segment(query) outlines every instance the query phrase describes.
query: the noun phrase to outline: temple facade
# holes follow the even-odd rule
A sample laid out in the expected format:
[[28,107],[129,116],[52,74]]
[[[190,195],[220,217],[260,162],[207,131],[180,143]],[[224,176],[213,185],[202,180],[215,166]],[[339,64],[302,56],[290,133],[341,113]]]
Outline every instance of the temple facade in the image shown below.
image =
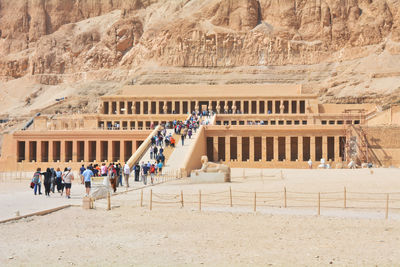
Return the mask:
[[[50,165],[78,167],[82,164],[106,162],[127,162],[156,126],[177,120],[185,120],[192,111],[211,111],[215,114],[210,124],[204,127],[204,133],[196,139],[196,145],[212,161],[221,161],[233,167],[278,168],[306,168],[310,159],[316,164],[323,158],[333,166],[339,166],[351,159],[357,159],[360,163],[371,162],[383,166],[400,163],[400,144],[390,138],[399,133],[400,109],[396,106],[383,110],[374,104],[324,104],[319,102],[317,95],[303,92],[301,85],[269,84],[265,85],[245,84],[234,85],[131,85],[123,87],[119,95],[101,96],[97,114],[89,114],[61,115],[50,117],[44,115],[35,118],[33,125],[26,129],[4,136],[0,164],[1,169],[14,170],[33,170],[39,166],[44,168]],[[377,126],[387,131],[386,137],[377,140]]]

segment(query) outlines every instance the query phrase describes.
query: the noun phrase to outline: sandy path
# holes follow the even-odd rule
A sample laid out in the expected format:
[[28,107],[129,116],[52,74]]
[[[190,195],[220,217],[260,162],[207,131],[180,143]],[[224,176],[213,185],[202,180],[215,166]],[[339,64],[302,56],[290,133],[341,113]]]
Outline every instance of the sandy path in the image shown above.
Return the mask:
[[239,265],[327,265],[331,262],[337,265],[393,265],[400,262],[400,239],[400,223],[396,221],[340,219],[317,217],[305,217],[201,212],[176,209],[150,211],[140,208],[128,208],[124,207],[115,209],[109,212],[102,210],[85,211],[79,208],[71,208],[49,215],[0,226],[0,265],[6,266],[25,265],[118,265],[160,265],[165,266],[198,265],[224,266]]

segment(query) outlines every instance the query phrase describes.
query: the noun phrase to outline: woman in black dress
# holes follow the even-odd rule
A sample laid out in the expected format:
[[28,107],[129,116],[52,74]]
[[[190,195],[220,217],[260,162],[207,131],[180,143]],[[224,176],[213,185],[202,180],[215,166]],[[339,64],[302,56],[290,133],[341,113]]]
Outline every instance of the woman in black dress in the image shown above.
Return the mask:
[[51,181],[52,173],[50,169],[51,168],[47,168],[46,172],[42,173],[43,176],[44,174],[44,178],[45,194],[46,196],[50,196]]

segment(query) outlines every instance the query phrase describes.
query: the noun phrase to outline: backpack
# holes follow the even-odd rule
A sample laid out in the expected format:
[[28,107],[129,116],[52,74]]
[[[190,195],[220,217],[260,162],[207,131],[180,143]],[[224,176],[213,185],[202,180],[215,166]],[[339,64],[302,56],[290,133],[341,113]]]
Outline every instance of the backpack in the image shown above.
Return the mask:
[[35,172],[33,177],[32,181],[34,184],[38,184],[40,180],[40,173],[39,172]]

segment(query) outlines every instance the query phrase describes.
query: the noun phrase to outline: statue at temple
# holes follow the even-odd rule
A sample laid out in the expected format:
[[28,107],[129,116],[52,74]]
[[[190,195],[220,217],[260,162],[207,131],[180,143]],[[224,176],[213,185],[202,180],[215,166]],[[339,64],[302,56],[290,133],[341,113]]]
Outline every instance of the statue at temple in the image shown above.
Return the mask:
[[201,159],[202,166],[201,169],[197,170],[194,170],[194,172],[197,176],[200,173],[220,173],[224,174],[224,182],[230,182],[231,180],[231,171],[229,166],[222,164],[215,163],[211,162],[208,161],[208,157],[206,156],[202,156]]
[[235,106],[237,105],[233,105],[232,108],[232,113],[235,114],[236,114],[237,107]]
[[224,113],[227,114],[228,114],[228,110],[229,108],[227,104],[225,104],[224,107]]
[[280,113],[283,114],[285,109],[285,106],[282,104],[284,103],[282,103],[279,108],[280,108]]
[[220,108],[221,110],[220,103],[218,100],[216,108],[217,112],[217,114],[220,114]]

